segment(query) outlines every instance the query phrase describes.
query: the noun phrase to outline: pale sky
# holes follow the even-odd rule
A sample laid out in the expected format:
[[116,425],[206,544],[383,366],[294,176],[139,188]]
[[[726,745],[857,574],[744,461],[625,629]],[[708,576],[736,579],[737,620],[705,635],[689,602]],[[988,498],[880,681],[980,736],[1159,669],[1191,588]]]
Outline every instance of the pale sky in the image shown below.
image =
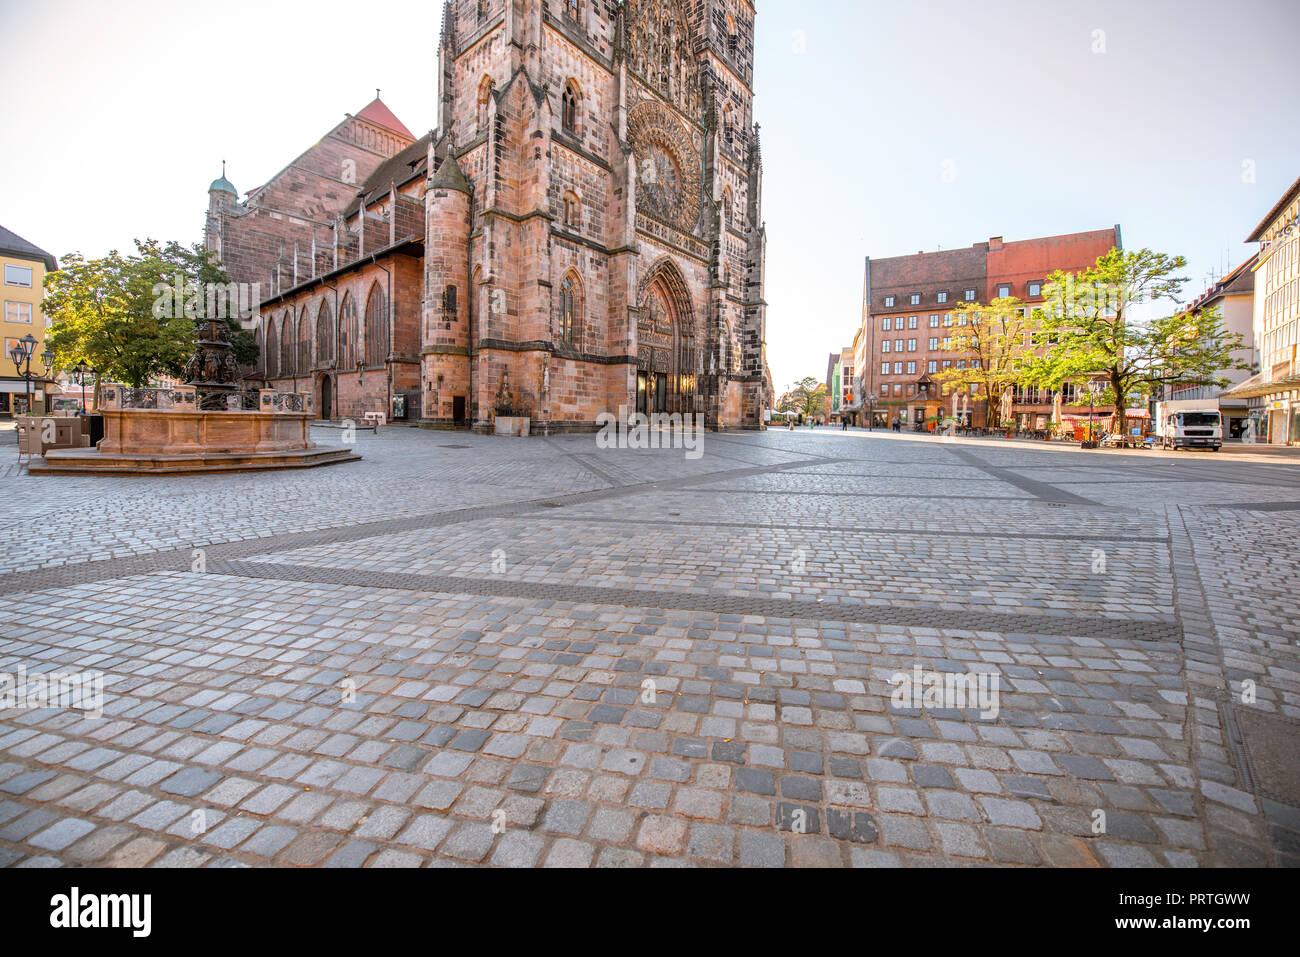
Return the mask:
[[[1242,241],[1300,172],[1299,4],[1294,0],[889,0],[758,0],[756,112],[763,129],[768,246],[769,358],[779,391],[803,375],[825,376],[827,354],[851,343],[861,312],[863,259],[966,246],[998,235],[1013,240],[1121,225],[1126,248],[1148,247],[1189,257],[1189,299],[1252,252]],[[133,237],[200,241],[209,183],[220,174],[222,159],[241,194],[261,184],[382,88],[384,100],[416,135],[435,125],[436,57],[441,2],[236,0],[220,4],[112,0],[0,1],[0,223],[59,257],[75,249],[92,256],[129,247]]]

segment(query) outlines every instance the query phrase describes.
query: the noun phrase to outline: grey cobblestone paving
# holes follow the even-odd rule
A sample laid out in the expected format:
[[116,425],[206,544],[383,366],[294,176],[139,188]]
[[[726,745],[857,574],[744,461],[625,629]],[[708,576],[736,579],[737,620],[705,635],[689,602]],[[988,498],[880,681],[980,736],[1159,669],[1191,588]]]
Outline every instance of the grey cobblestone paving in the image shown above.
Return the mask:
[[[0,476],[46,531],[41,542],[0,538],[0,672],[93,669],[106,675],[102,718],[67,709],[0,709],[0,863],[16,866],[938,866],[1200,866],[1295,863],[1300,814],[1273,785],[1259,718],[1282,736],[1300,714],[1294,513],[1196,506],[1197,501],[1274,504],[1297,473],[1269,464],[1266,484],[1241,481],[1223,463],[1182,461],[1166,482],[1158,452],[1129,456],[969,444],[823,433],[709,436],[700,462],[676,453],[597,451],[590,436],[505,442],[395,431],[362,439],[364,461],[314,476],[93,481]],[[1000,710],[896,706],[890,678],[919,666],[931,673],[997,675]],[[191,571],[191,548],[205,547],[207,571]]]

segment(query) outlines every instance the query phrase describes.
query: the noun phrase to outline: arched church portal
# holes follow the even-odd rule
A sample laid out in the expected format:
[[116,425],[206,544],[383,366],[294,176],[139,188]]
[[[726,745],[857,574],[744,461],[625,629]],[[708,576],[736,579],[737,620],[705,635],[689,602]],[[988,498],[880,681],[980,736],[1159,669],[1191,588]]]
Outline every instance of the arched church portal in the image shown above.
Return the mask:
[[695,319],[688,289],[678,267],[669,260],[663,260],[650,271],[641,285],[639,300],[638,341],[637,411],[643,414],[703,412],[703,404],[699,392],[700,373],[696,343]]

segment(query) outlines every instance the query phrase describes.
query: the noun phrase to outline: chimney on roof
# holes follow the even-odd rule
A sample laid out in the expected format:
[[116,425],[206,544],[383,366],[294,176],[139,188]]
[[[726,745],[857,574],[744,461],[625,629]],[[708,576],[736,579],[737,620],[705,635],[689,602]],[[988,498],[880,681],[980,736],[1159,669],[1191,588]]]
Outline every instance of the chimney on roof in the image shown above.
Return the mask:
[[996,237],[991,237],[989,241],[989,247],[990,251],[1000,251],[1003,246],[1003,238],[1000,236]]

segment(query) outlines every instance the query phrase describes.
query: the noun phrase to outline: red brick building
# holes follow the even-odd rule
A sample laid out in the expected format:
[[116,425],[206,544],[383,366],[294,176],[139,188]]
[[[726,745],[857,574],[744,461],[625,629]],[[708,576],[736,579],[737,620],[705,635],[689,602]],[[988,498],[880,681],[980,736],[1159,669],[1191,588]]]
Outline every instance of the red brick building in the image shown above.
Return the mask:
[[[1023,301],[1028,310],[1042,304],[1047,277],[1057,269],[1075,273],[1088,268],[1112,248],[1123,248],[1120,227],[1111,229],[1014,242],[996,237],[968,248],[866,261],[863,324],[858,342],[857,401],[850,410],[863,425],[873,413],[875,426],[886,427],[900,417],[909,429],[940,410],[951,412],[950,399],[945,399],[935,377],[944,370],[970,359],[943,346],[952,335],[953,310],[962,303],[985,303],[1011,295]],[[1012,411],[1015,424],[1028,429],[1044,428],[1053,411],[1054,396],[1045,390],[1016,390]],[[980,427],[987,423],[987,402],[978,395],[959,403],[969,424]],[[1087,393],[1067,386],[1062,416],[1087,415]]]
[[[417,141],[378,99],[240,204],[224,177],[212,186],[208,239],[236,281],[270,283],[257,319],[265,377],[275,388],[314,390],[321,415],[341,419],[392,409],[394,396],[404,396],[410,417],[428,425],[488,427],[501,396],[550,431],[594,429],[598,415],[619,410],[703,413],[709,426],[761,428],[770,399],[765,379],[764,231],[761,216],[761,154],[752,105],[754,7],[748,0],[521,0],[455,0],[446,4],[440,51],[440,112],[437,130]],[[346,163],[353,181],[336,173]]]

